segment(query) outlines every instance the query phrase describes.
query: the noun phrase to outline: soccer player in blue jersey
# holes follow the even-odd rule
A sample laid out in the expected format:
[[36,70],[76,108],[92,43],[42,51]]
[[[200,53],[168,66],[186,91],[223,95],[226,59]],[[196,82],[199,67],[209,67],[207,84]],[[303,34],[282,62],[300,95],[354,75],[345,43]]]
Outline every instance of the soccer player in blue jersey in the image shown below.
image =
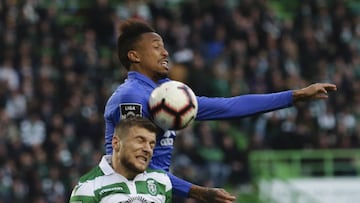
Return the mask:
[[[143,21],[131,20],[124,21],[120,28],[121,33],[118,38],[117,47],[118,56],[122,65],[128,70],[128,76],[124,83],[119,86],[112,95],[107,102],[104,113],[105,123],[105,145],[107,154],[111,154],[112,150],[111,142],[116,124],[126,117],[134,115],[149,118],[151,118],[148,105],[148,101],[152,90],[164,82],[169,81],[168,75],[169,69],[169,52],[165,49],[162,37],[152,28]],[[198,111],[196,120],[208,120],[237,118],[275,110],[292,106],[296,101],[304,101],[314,99],[326,99],[328,91],[336,91],[336,85],[325,83],[317,83],[301,89],[285,91],[276,93],[243,95],[234,97],[225,98],[219,97],[211,98],[198,96]],[[235,197],[223,190],[218,188],[208,188],[196,185],[181,179],[169,173],[175,195],[193,198],[205,202],[209,202],[230,203],[235,201]],[[150,167],[169,171],[174,141],[176,136],[174,131],[166,131],[158,134],[156,145]]]

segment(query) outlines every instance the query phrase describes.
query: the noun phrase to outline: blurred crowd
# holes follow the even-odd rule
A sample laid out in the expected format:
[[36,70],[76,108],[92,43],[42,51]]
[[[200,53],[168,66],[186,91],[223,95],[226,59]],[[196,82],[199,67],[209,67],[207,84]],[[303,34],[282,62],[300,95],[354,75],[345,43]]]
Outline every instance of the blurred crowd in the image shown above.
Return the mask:
[[[208,1],[192,0],[126,0],[122,1],[100,0],[85,1],[71,0],[2,0],[0,4],[0,203],[32,202],[37,203],[62,203],[68,201],[69,193],[80,176],[97,164],[104,151],[104,134],[103,111],[106,100],[127,75],[117,59],[115,49],[119,23],[126,18],[138,18],[150,22],[165,41],[172,65],[171,78],[185,82],[192,88],[197,95],[226,97],[254,93],[267,93],[300,88],[315,82],[330,82],[338,85],[338,92],[329,95],[329,100],[297,104],[292,108],[226,121],[197,122],[178,133],[174,155],[172,169],[175,174],[196,183],[213,187],[238,187],[251,181],[247,155],[253,150],[270,149],[313,149],[358,148],[360,144],[360,80],[360,12],[348,4],[355,1],[335,0],[311,0],[291,1],[295,6],[286,17],[267,0],[214,0]],[[192,200],[175,200],[179,202]]]

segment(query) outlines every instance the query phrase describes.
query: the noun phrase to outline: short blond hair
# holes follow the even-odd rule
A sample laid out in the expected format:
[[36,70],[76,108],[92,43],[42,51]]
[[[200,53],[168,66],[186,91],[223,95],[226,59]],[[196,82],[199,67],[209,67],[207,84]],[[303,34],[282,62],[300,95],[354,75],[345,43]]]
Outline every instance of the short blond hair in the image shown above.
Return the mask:
[[120,138],[125,136],[128,135],[129,129],[136,126],[139,127],[146,129],[149,131],[155,133],[156,135],[158,131],[158,127],[152,122],[149,119],[141,117],[136,116],[133,116],[123,119],[116,125],[114,135],[119,137]]

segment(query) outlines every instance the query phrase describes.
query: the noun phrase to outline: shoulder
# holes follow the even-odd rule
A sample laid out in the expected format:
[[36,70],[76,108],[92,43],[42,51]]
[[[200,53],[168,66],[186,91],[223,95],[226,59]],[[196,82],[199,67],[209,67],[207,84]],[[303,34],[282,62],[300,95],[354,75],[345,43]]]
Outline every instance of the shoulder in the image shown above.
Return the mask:
[[139,82],[134,81],[134,82],[125,83],[119,86],[113,93],[110,97],[108,101],[108,104],[126,102],[132,102],[144,99],[148,99],[152,90],[153,89],[149,90],[138,83]]
[[81,183],[89,181],[94,180],[99,177],[103,176],[104,174],[100,167],[98,166],[96,167],[95,167],[91,170],[82,176],[80,178],[79,182]]
[[111,96],[107,102],[105,108],[105,114],[110,114],[115,111],[123,107],[124,105],[124,108],[129,105],[132,106],[146,106],[150,95],[150,93],[145,92],[142,88],[126,87],[119,87]]
[[166,171],[157,169],[147,169],[145,174],[146,178],[155,179],[156,181],[161,183],[165,185],[171,185],[171,182],[169,177]]
[[79,181],[75,187],[73,188],[70,199],[70,202],[79,202],[77,201],[84,202],[92,202],[95,197],[94,190],[95,192],[95,180],[100,177],[104,175],[100,168],[100,167],[97,166],[87,173],[81,177],[80,177]]
[[101,170],[100,166],[97,166],[82,176],[80,178],[77,184],[73,189],[71,195],[71,200],[75,202],[77,202],[74,200],[85,202],[96,202],[92,200],[94,199],[98,199],[99,197],[96,191],[97,191],[105,186],[114,182],[114,178],[113,176],[105,175],[103,171]]

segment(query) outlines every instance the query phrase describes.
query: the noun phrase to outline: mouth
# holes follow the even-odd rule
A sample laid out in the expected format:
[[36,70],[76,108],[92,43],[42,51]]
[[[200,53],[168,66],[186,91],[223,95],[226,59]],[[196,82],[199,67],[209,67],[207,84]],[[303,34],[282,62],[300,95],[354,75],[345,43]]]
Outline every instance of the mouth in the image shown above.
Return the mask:
[[169,61],[167,60],[162,60],[164,61],[160,61],[162,62],[160,63],[162,67],[163,67],[167,70],[169,70],[168,64],[169,66]]
[[137,156],[136,159],[143,164],[147,164],[148,162],[148,158],[145,156]]

